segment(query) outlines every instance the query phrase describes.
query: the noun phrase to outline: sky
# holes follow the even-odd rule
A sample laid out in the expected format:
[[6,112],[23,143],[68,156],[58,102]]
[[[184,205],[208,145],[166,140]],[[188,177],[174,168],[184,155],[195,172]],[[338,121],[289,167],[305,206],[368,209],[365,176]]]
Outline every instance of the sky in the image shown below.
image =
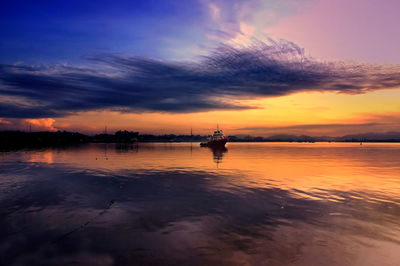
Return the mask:
[[380,1],[376,0],[221,0],[213,1],[209,0],[77,1],[4,1],[0,13],[0,130],[65,130],[93,134],[103,132],[106,125],[109,132],[123,129],[156,134],[189,134],[192,127],[194,134],[208,134],[218,122],[228,135],[240,134],[259,136],[268,136],[278,134],[298,134],[335,136],[371,132],[400,131],[400,55],[398,47],[400,40],[399,18],[400,2],[393,0]]

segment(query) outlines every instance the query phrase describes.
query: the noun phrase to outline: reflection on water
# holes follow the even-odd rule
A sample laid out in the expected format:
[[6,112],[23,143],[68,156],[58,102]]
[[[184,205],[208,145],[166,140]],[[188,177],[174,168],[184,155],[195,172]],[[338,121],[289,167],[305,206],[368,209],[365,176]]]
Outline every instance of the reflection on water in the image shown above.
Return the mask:
[[145,264],[238,265],[397,265],[400,260],[400,161],[400,144],[342,143],[270,143],[250,144],[230,143],[227,150],[215,150],[199,147],[197,143],[169,144],[160,143],[134,145],[94,144],[65,148],[0,153],[0,265],[43,265],[50,264],[67,265],[141,265]]
[[228,149],[225,147],[206,147],[211,150],[213,154],[214,161],[217,165],[217,168],[221,162],[222,164],[222,159],[225,153],[227,153]]

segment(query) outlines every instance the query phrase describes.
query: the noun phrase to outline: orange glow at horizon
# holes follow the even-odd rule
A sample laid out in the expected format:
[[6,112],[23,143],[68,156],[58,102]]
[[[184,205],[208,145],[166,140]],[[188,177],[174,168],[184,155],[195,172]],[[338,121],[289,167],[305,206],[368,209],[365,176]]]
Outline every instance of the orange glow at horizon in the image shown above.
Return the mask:
[[[147,112],[134,114],[130,113],[121,113],[103,110],[86,112],[63,118],[57,118],[53,124],[49,120],[37,119],[41,123],[49,128],[53,127],[62,130],[73,130],[88,133],[94,133],[103,132],[105,125],[112,132],[121,129],[138,131],[142,133],[161,134],[189,134],[192,127],[194,134],[208,134],[219,123],[224,130],[226,134],[245,134],[265,136],[275,134],[311,134],[315,135],[324,134],[338,135],[363,132],[354,132],[355,128],[325,129],[321,128],[312,130],[305,127],[297,130],[284,127],[303,125],[348,124],[377,123],[384,125],[379,128],[368,128],[364,130],[387,131],[400,130],[399,122],[400,116],[400,89],[381,90],[364,94],[351,95],[328,92],[304,92],[285,96],[243,101],[242,103],[258,107],[258,109],[253,109],[237,111],[214,111],[194,113],[180,113],[176,114],[166,113]],[[34,124],[36,120],[32,120]]]

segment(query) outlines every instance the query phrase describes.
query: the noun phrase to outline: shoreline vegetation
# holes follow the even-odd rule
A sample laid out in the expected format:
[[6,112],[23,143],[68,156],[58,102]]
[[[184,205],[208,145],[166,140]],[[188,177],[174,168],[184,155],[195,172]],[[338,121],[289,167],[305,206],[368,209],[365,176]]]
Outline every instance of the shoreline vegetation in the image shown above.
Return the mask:
[[[87,143],[123,143],[130,144],[134,143],[163,142],[200,142],[206,140],[207,136],[203,135],[183,135],[167,134],[163,135],[141,134],[137,132],[123,130],[119,130],[113,134],[105,134],[87,135],[75,132],[60,131],[54,132],[35,132],[13,131],[0,131],[0,149],[15,149],[31,147],[37,147],[60,146]],[[255,137],[247,135],[242,135],[228,136],[229,142],[311,142],[309,143],[319,142],[400,142],[400,132],[388,132],[384,133],[371,133],[348,135],[337,137],[331,137],[325,136],[315,137],[304,135],[276,135],[268,137]]]

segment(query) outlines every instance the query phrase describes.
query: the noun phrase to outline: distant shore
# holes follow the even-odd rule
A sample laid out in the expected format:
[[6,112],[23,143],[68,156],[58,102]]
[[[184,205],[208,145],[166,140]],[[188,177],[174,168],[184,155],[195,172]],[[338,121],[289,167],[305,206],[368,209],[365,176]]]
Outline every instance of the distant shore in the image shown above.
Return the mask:
[[[137,132],[119,130],[113,134],[97,134],[91,136],[75,132],[60,131],[54,132],[34,132],[12,131],[0,131],[0,149],[16,149],[30,147],[64,146],[85,143],[124,143],[128,144],[141,143],[163,142],[167,143],[200,142],[206,140],[208,136],[196,135],[182,135],[168,134],[162,135],[140,134]],[[396,132],[389,132],[385,133],[370,133],[355,135],[348,135],[340,137],[313,137],[305,135],[295,136],[297,135],[278,135],[267,137],[239,136],[228,136],[229,142],[292,142],[303,143],[326,142],[360,142],[395,143],[400,142],[400,133]]]

